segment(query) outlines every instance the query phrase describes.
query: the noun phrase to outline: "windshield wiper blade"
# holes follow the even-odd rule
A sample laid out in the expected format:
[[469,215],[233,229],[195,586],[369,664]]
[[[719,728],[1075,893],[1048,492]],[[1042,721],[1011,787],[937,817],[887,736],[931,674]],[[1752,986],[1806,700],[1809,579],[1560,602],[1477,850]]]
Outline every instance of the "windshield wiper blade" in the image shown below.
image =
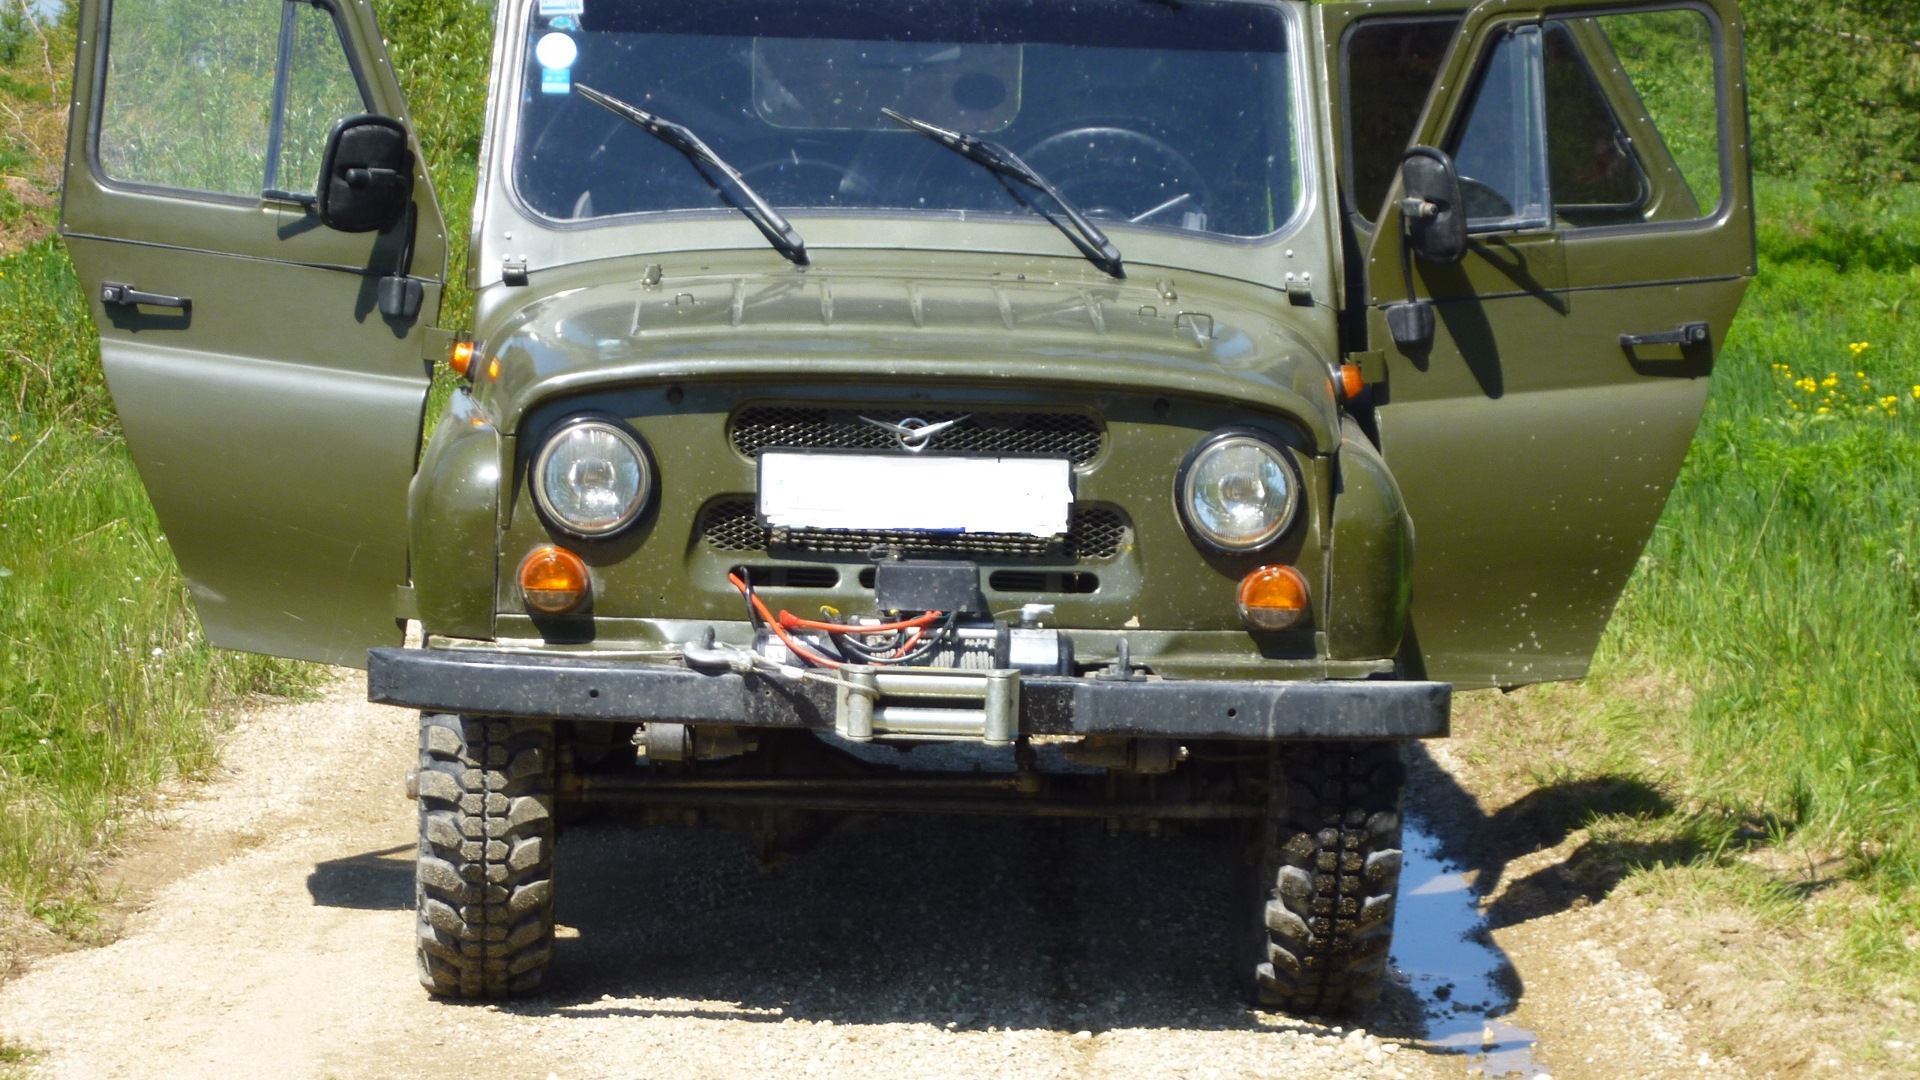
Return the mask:
[[[1002,144],[943,128],[883,107],[882,114],[902,126],[919,133],[991,171],[1013,197],[1060,229],[1089,261],[1114,278],[1125,278],[1124,267],[1119,250],[1100,229],[1087,220],[1049,181]],[[1046,195],[1059,209],[1065,221],[1033,203],[1010,184],[1010,179]]]
[[583,84],[575,83],[574,88],[580,95],[625,119],[688,158],[703,178],[731,205],[742,212],[759,230],[777,251],[797,266],[809,266],[804,241],[791,224],[747,183],[738,171],[715,153],[687,127],[666,120]]

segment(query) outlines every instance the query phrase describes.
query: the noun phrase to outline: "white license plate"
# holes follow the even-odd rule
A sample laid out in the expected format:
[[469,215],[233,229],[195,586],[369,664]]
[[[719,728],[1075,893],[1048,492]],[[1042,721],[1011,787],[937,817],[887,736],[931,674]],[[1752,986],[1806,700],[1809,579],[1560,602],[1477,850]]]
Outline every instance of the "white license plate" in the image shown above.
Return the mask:
[[1072,501],[1070,462],[1064,459],[923,457],[768,452],[759,457],[759,511],[770,527],[866,530],[996,533],[1054,536],[1066,533]]

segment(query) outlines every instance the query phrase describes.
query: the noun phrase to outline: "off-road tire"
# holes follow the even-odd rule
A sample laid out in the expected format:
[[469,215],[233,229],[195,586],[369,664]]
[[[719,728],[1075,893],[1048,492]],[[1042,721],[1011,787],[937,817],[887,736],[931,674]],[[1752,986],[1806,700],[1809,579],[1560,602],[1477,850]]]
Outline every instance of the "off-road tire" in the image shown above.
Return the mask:
[[420,835],[416,879],[418,967],[422,984],[434,995],[470,999],[504,998],[537,990],[552,955],[554,935],[553,898],[555,739],[551,723],[488,717],[422,713],[418,789]]
[[1268,813],[1255,843],[1258,895],[1255,937],[1260,953],[1253,967],[1254,994],[1259,1004],[1300,1016],[1343,1014],[1378,998],[1388,959],[1402,859],[1401,804],[1406,772],[1396,744],[1379,741],[1284,745],[1272,765]]

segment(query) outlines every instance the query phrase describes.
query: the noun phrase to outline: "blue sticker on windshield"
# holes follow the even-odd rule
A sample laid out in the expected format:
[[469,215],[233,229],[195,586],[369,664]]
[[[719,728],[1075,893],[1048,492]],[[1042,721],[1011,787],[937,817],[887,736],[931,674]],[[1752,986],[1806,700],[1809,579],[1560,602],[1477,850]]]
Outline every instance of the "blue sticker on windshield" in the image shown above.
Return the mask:
[[565,68],[543,68],[541,88],[543,94],[557,94],[562,95],[571,93],[570,70]]
[[554,30],[571,32],[578,29],[578,22],[573,16],[561,15],[552,18],[549,24],[550,28]]
[[570,15],[575,16],[584,15],[584,0],[539,0],[538,14],[543,17],[564,16]]

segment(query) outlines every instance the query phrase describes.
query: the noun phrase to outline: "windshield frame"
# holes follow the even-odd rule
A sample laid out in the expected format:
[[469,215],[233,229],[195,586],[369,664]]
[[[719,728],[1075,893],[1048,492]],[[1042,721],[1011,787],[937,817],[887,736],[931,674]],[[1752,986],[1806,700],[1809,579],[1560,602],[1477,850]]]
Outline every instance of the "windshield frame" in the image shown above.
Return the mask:
[[[538,0],[502,6],[497,29],[494,96],[500,127],[483,147],[474,226],[478,239],[492,182],[497,184],[521,219],[547,233],[566,235],[624,229],[741,220],[738,211],[723,205],[635,211],[585,219],[558,219],[538,211],[521,195],[517,166],[529,63],[526,43],[534,31]],[[1162,239],[1241,248],[1264,248],[1292,238],[1321,209],[1321,135],[1314,123],[1317,110],[1309,37],[1299,6],[1287,0],[1215,0],[1272,9],[1281,20],[1287,46],[1289,100],[1287,118],[1298,193],[1290,216],[1265,235],[1247,236],[1197,231],[1172,225],[1100,218],[1097,223],[1111,235],[1146,234]],[[1035,243],[1021,246],[1019,254],[1075,254],[1059,250],[1059,233],[1045,220],[1009,199],[1003,210],[814,207],[773,204],[796,225],[809,221],[889,221],[952,226],[996,225],[1033,226]],[[927,250],[1007,251],[1006,244],[962,242],[927,246]],[[822,250],[866,246],[919,248],[924,245],[892,242],[864,245],[828,242],[816,245],[811,237],[808,244]],[[730,249],[744,246],[725,242],[716,246]]]

